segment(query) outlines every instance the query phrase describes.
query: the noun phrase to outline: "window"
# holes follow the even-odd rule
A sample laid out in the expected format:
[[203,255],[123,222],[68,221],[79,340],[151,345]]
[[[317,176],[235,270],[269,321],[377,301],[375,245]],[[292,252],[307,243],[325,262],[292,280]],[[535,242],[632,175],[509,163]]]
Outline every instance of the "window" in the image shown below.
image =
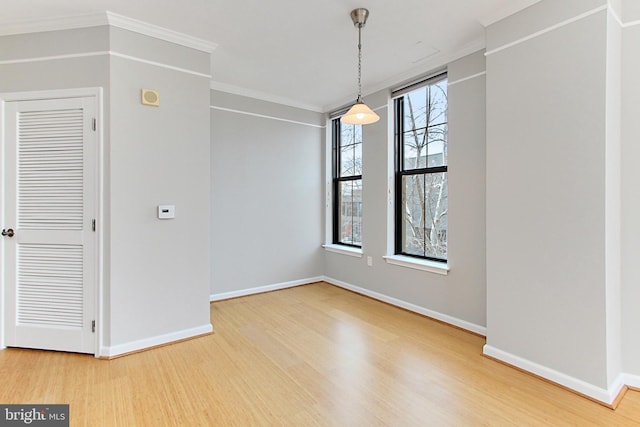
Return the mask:
[[362,125],[341,124],[339,118],[332,121],[333,159],[333,243],[357,247],[361,247],[362,243]]
[[395,253],[436,261],[447,261],[447,215],[448,211],[447,158],[447,77],[444,73],[408,90],[404,90],[394,101],[395,115],[396,170],[395,179]]

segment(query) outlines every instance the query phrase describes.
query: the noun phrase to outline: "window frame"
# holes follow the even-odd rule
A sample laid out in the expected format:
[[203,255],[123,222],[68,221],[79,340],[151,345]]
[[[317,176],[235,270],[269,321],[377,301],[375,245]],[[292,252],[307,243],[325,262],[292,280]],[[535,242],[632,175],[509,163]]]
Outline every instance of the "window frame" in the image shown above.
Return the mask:
[[[446,258],[442,258],[405,252],[403,246],[403,224],[404,220],[403,187],[403,178],[407,176],[427,175],[444,173],[448,182],[448,160],[446,165],[430,167],[426,163],[425,167],[409,169],[404,168],[404,141],[403,136],[405,131],[404,126],[404,100],[405,96],[417,89],[436,84],[449,78],[446,71],[418,82],[393,93],[394,123],[394,151],[395,155],[394,162],[394,238],[394,255],[445,264],[448,264],[448,250]],[[448,224],[447,226],[447,243],[448,241]],[[447,118],[447,134],[448,132],[448,116]],[[448,185],[447,183],[447,200],[448,198]],[[447,98],[447,111],[448,109],[448,96]]]
[[[340,215],[340,185],[344,182],[355,181],[359,180],[362,186],[362,172],[358,175],[341,176],[340,172],[341,168],[341,127],[340,117],[331,120],[332,128],[332,151],[331,155],[332,159],[332,241],[333,245],[339,245],[357,249],[362,249],[362,241],[360,245],[340,241],[341,230]],[[358,125],[349,125],[353,127]]]

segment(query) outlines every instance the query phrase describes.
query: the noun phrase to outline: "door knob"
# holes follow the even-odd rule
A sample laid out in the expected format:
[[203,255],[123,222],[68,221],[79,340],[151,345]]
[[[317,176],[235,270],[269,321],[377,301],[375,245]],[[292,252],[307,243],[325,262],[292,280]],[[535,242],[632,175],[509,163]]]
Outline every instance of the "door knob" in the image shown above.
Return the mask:
[[10,228],[8,229],[3,229],[1,233],[2,237],[3,236],[13,237],[14,235],[14,230]]

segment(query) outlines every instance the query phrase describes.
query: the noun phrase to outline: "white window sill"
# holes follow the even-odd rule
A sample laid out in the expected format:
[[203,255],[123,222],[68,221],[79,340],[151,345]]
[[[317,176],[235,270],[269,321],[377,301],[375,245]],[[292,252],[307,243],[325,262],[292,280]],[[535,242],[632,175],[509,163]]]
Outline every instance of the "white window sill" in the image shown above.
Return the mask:
[[392,255],[388,256],[383,256],[383,257],[387,263],[404,267],[421,270],[443,275],[447,275],[449,271],[448,263],[420,259],[398,255]]
[[322,245],[325,250],[332,252],[350,256],[362,258],[363,254],[362,249],[358,248],[341,245],[331,244]]

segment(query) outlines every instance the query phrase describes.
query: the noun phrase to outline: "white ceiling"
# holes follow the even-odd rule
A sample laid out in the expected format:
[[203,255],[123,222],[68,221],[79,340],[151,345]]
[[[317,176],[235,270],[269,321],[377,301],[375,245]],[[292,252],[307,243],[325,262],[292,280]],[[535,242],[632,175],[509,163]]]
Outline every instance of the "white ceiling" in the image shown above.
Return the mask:
[[109,11],[215,43],[217,47],[212,54],[212,87],[320,111],[328,111],[355,99],[357,88],[357,31],[348,15],[357,6],[370,9],[370,17],[363,31],[363,93],[371,93],[417,75],[484,46],[484,27],[540,0],[329,0],[321,1],[295,0],[0,0],[0,27],[34,19],[69,16]]

